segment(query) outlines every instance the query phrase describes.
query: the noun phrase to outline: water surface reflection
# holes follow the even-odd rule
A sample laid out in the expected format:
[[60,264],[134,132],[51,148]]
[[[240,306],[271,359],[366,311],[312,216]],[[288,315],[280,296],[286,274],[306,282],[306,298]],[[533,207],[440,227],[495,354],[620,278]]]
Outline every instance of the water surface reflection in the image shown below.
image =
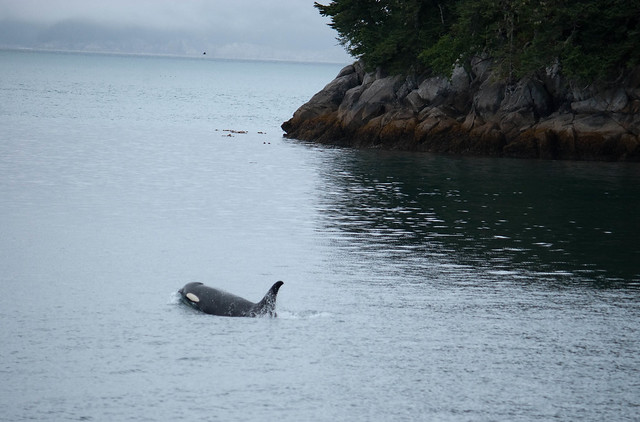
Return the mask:
[[419,154],[372,151],[340,151],[331,155],[331,164],[322,170],[322,178],[328,181],[320,197],[322,229],[341,251],[368,265],[377,260],[404,272],[445,271],[452,266],[471,266],[477,276],[503,276],[563,279],[567,282],[588,281],[603,285],[632,285],[640,282],[640,246],[636,241],[640,228],[637,212],[640,207],[640,168],[636,165],[622,164],[510,160],[483,158],[456,158]]

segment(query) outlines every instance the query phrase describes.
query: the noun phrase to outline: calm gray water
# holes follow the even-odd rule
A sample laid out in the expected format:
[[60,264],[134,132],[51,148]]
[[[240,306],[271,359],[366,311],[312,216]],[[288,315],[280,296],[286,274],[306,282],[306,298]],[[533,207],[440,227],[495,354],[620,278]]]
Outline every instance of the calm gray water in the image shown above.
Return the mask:
[[[640,420],[640,167],[636,164],[579,163],[460,158],[324,148],[283,139],[278,125],[336,74],[341,66],[0,51],[0,416],[0,420],[143,420],[415,421]],[[200,281],[258,301],[275,280],[285,280],[278,299],[279,318],[240,319],[201,315],[178,303],[175,291],[187,282]]]

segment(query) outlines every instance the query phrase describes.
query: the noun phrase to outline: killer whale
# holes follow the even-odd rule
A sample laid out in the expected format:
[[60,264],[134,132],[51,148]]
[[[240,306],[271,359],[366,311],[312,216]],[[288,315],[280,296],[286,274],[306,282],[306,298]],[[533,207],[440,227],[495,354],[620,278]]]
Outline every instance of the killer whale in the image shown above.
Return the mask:
[[243,298],[224,291],[207,286],[199,282],[194,282],[188,283],[178,291],[183,302],[196,309],[207,314],[222,316],[243,317],[269,316],[276,317],[275,307],[277,294],[280,288],[284,283],[278,280],[269,290],[260,302],[254,303]]

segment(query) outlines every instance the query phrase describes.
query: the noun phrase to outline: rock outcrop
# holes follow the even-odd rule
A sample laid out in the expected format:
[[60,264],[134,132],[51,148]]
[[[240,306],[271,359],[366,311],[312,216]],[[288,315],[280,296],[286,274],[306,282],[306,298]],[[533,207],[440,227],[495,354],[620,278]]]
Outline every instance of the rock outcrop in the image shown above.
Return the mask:
[[428,75],[385,76],[381,71],[366,73],[362,64],[357,62],[341,70],[337,77],[296,111],[291,119],[282,125],[286,137],[329,144],[365,148],[376,148],[529,158],[586,160],[617,160],[640,161],[640,68],[623,76],[614,86],[576,88],[567,83],[551,68],[539,78],[528,78],[509,85],[494,74],[488,61],[477,59],[468,71],[458,66],[450,78]]

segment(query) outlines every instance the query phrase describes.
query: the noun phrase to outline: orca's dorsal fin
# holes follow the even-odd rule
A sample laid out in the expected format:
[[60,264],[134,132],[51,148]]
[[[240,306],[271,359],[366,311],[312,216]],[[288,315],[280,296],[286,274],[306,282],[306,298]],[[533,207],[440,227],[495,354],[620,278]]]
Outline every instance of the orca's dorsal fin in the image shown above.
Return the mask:
[[276,316],[275,309],[277,295],[280,288],[284,283],[281,281],[277,281],[269,290],[262,300],[256,304],[255,311],[256,315],[263,315]]

